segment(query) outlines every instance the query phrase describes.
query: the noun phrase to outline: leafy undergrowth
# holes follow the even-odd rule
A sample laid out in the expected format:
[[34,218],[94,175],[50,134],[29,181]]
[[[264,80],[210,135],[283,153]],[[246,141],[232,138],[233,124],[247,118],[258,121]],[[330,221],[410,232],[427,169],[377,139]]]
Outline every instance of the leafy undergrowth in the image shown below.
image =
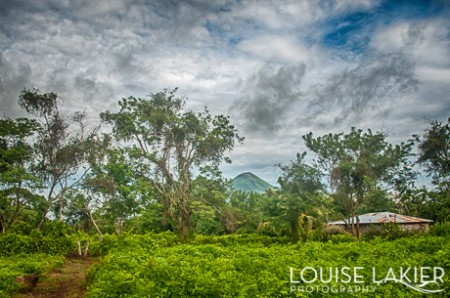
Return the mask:
[[[450,256],[449,237],[418,236],[390,241],[379,239],[370,242],[339,239],[325,243],[315,242],[292,244],[259,241],[258,237],[248,238],[244,241],[226,237],[221,240],[217,238],[209,243],[204,239],[188,244],[176,244],[152,239],[153,235],[141,236],[129,235],[118,240],[114,245],[109,247],[102,263],[94,265],[88,272],[88,297],[305,297],[309,296],[322,297],[422,297],[423,294],[400,283],[387,282],[368,292],[329,292],[332,286],[339,288],[342,282],[333,280],[325,284],[328,288],[328,293],[322,288],[311,293],[296,290],[291,292],[290,275],[290,268],[294,268],[297,280],[299,270],[306,267],[319,268],[364,267],[358,272],[369,280],[374,266],[379,273],[387,274],[389,268],[426,267],[440,267],[446,269],[445,284],[440,286],[446,290],[434,297],[447,297],[449,290]],[[345,285],[354,288],[360,284],[351,282]],[[305,278],[313,278],[310,270]],[[316,283],[304,285],[324,286]]]
[[50,256],[46,254],[16,254],[18,255],[0,257],[0,297],[9,297],[11,293],[21,290],[28,282],[26,281],[21,283],[19,279],[33,278],[38,279],[36,278],[45,273],[49,270],[61,266],[64,262],[64,256]]

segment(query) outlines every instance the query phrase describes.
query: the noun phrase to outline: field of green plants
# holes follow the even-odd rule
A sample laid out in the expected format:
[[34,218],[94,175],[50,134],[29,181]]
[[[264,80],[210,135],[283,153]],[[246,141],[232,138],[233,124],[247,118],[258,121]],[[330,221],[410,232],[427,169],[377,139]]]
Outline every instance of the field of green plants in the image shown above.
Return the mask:
[[[289,237],[275,237],[253,234],[214,236],[197,235],[188,243],[181,243],[178,236],[172,232],[139,234],[124,233],[119,236],[106,234],[101,243],[96,236],[90,236],[90,256],[100,257],[100,262],[93,265],[87,272],[87,297],[395,297],[423,297],[421,289],[442,291],[429,297],[447,297],[450,290],[450,235],[448,225],[436,224],[428,234],[391,234],[358,240],[347,234],[332,235],[330,240],[300,242],[292,244]],[[21,286],[16,277],[31,275],[43,275],[50,270],[64,264],[66,254],[75,252],[77,235],[63,234],[59,237],[46,237],[38,234],[31,236],[8,234],[0,238],[0,297],[7,297],[20,290]],[[422,267],[440,267],[445,273],[441,282],[425,284],[419,279],[414,282],[414,269]],[[414,289],[391,278],[378,285],[373,282],[374,267],[376,271],[375,280],[379,281],[390,274],[390,269],[399,278],[400,270],[410,269],[406,275]],[[314,270],[318,271],[323,268],[323,275],[314,277]],[[356,267],[358,272],[358,280],[352,278]],[[425,274],[429,276],[433,274],[430,268]],[[345,273],[341,268],[349,268]],[[300,278],[305,267],[304,276]]]
[[[411,267],[440,267],[450,273],[450,236],[419,235],[390,241],[377,238],[371,241],[357,241],[353,238],[340,235],[334,236],[330,242],[311,242],[291,244],[282,239],[250,235],[211,237],[199,236],[191,244],[178,244],[175,237],[167,235],[128,235],[116,240],[110,238],[105,241],[105,256],[102,263],[91,268],[88,277],[88,297],[310,297],[422,297],[423,294],[400,283],[389,281],[373,288],[368,286],[376,286],[371,283],[372,268],[376,268],[378,280],[388,273],[389,268],[397,269]],[[352,282],[345,284],[345,290],[341,289],[342,280],[325,283],[299,284],[294,283],[298,276],[291,277],[291,269],[296,276],[304,267],[321,268],[363,267],[359,272],[366,280],[365,285]],[[439,297],[447,297],[450,286],[448,273],[444,278],[445,283],[439,287],[443,292],[433,295]],[[306,277],[311,281],[314,277],[310,269]],[[428,285],[427,289],[435,289],[432,285]],[[362,286],[369,290],[364,292]]]

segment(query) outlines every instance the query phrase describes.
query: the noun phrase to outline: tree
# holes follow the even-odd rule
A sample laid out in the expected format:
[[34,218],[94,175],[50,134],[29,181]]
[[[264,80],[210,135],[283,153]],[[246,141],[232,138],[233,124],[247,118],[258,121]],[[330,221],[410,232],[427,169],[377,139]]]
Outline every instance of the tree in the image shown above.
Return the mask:
[[228,233],[233,233],[237,231],[246,233],[256,231],[263,221],[261,205],[266,199],[266,195],[260,193],[254,192],[232,191],[228,197],[229,205],[224,207],[222,221]]
[[425,166],[425,170],[432,178],[432,183],[447,193],[447,196],[450,197],[450,119],[449,117],[447,125],[442,122],[432,121],[431,123],[431,127],[427,129],[423,140],[419,144],[419,157],[418,162]]
[[229,232],[234,232],[235,223],[233,222],[234,218],[230,212],[230,207],[227,203],[227,199],[229,195],[230,185],[230,181],[223,178],[222,173],[217,167],[206,166],[199,169],[199,174],[193,182],[192,193],[192,215],[195,232],[202,234],[220,234],[226,231]]
[[26,139],[36,133],[38,125],[35,121],[23,118],[15,120],[7,119],[0,119],[0,223],[3,234],[8,230],[18,217],[25,199],[34,197],[30,190],[38,186],[38,181],[37,177],[33,175],[30,168],[30,164],[33,154],[32,148]]
[[329,178],[331,188],[335,190],[334,197],[344,205],[344,216],[351,216],[351,227],[354,234],[358,231],[359,227],[355,230],[355,217],[358,210],[369,198],[368,194],[375,191],[379,191],[381,187],[386,190],[391,186],[395,186],[401,169],[407,167],[413,144],[412,140],[394,146],[385,140],[387,135],[383,133],[374,133],[370,130],[363,133],[361,129],[352,128],[350,133],[328,134],[321,137],[314,138],[312,133],[303,136],[307,147],[317,154],[317,165]]
[[419,144],[419,154],[418,163],[424,166],[427,173],[432,179],[432,183],[436,188],[432,191],[427,193],[428,197],[427,204],[427,215],[432,219],[436,221],[444,221],[448,220],[450,213],[450,117],[446,125],[442,122],[433,121],[430,123],[431,127],[427,129],[422,141]]
[[185,100],[175,96],[176,89],[170,92],[166,91],[150,95],[149,99],[130,97],[119,102],[120,111],[116,113],[107,112],[100,114],[103,120],[113,125],[113,131],[117,139],[127,142],[143,158],[154,167],[155,186],[164,199],[164,207],[166,212],[176,223],[176,227],[183,240],[192,232],[191,211],[191,188],[192,172],[194,168],[206,164],[218,165],[222,160],[229,161],[224,155],[225,151],[230,150],[234,147],[235,140],[242,141],[228,117],[221,115],[212,117],[206,107],[203,112],[197,113],[185,109]]
[[297,154],[296,159],[289,164],[284,166],[279,164],[279,166],[282,171],[282,176],[278,180],[282,190],[289,193],[302,195],[300,196],[305,197],[313,194],[318,191],[322,191],[324,188],[322,181],[322,174],[319,169],[309,165],[305,162],[306,152],[301,154]]
[[323,202],[318,202],[322,197],[320,194],[324,188],[322,181],[322,173],[316,168],[305,163],[306,151],[302,154],[297,154],[296,159],[286,166],[279,165],[282,171],[282,176],[277,180],[281,187],[281,191],[285,194],[285,199],[281,201],[284,208],[283,214],[285,218],[289,223],[290,227],[291,239],[295,244],[299,239],[299,232],[302,227],[306,233],[306,238],[314,220],[313,213],[318,208],[323,208]]
[[35,158],[33,165],[35,173],[39,176],[47,192],[47,203],[44,209],[43,215],[37,227],[38,231],[41,227],[50,209],[55,202],[58,202],[58,208],[57,216],[60,221],[62,220],[63,202],[65,192],[79,184],[82,179],[89,170],[87,163],[90,154],[95,152],[95,145],[97,128],[89,129],[86,123],[84,113],[76,112],[69,118],[63,116],[58,108],[58,97],[54,92],[42,94],[38,89],[24,89],[19,97],[19,105],[29,113],[36,117],[40,126],[34,146]]
[[103,218],[114,226],[116,234],[120,234],[123,229],[126,220],[140,213],[153,198],[154,191],[149,181],[139,168],[143,164],[129,156],[132,150],[128,150],[124,148],[107,148],[104,152],[102,158],[95,163],[91,164],[92,171],[86,177],[83,184],[83,188],[92,196],[97,197],[98,201],[102,201]]

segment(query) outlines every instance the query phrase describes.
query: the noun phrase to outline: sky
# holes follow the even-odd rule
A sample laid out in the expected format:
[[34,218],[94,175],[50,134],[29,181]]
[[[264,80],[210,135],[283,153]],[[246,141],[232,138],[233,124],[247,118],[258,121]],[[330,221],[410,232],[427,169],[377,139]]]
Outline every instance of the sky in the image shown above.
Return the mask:
[[307,150],[301,137],[311,131],[316,137],[328,133],[349,132],[352,127],[384,132],[392,143],[406,141],[413,134],[422,134],[431,120],[444,121],[450,116],[450,1],[310,0],[257,0],[192,0],[188,1],[160,0],[106,0],[102,1],[78,0],[0,0],[0,117],[17,117],[25,115],[16,102],[23,88],[37,87],[43,92],[55,91],[62,99],[61,111],[68,114],[83,110],[94,120],[105,110],[117,111],[119,100],[127,96],[143,97],[167,89],[179,88],[177,95],[187,97],[187,108],[200,111],[206,105],[212,113],[229,115],[245,141],[229,154],[233,164],[220,166],[226,178],[249,171],[275,185],[280,172],[276,164],[286,164],[295,158],[296,153]]

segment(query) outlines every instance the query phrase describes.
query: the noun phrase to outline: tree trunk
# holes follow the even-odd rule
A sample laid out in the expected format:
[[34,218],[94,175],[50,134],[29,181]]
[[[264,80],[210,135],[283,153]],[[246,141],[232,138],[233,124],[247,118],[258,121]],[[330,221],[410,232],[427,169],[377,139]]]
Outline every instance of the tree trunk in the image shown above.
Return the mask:
[[49,210],[49,209],[47,206],[44,210],[44,212],[39,223],[38,222],[37,231],[39,231],[42,227],[43,225]]
[[57,184],[53,183],[50,188],[49,192],[47,196],[47,202],[48,206],[45,207],[44,212],[41,219],[39,223],[38,222],[37,231],[38,231],[41,229],[44,223],[50,207],[53,201],[52,196],[54,190]]
[[360,235],[360,222],[358,214],[356,217],[357,223],[356,221],[357,226],[356,231],[357,235],[356,235],[358,239]]
[[90,211],[86,211],[87,214],[90,219],[96,230],[99,235],[100,245],[99,252],[101,256],[102,254],[102,245],[103,235],[97,224]]
[[87,257],[89,246],[89,240],[86,240],[86,242],[84,250],[84,257]]
[[62,222],[62,217],[63,205],[63,201],[62,196],[60,196],[59,201],[58,216],[58,222]]
[[12,226],[13,222],[15,221],[19,214],[21,206],[21,197],[22,181],[19,183],[16,195],[17,197],[16,208],[14,212],[10,218],[6,226],[8,227],[8,228]]
[[297,243],[299,240],[299,220],[298,216],[295,220],[291,220],[291,242],[293,243]]
[[188,205],[188,201],[187,203],[185,198],[180,202],[179,207],[177,212],[178,218],[178,226],[177,228],[180,234],[180,239],[181,237],[182,242],[187,242],[192,234],[192,225],[190,217],[190,209]]
[[351,216],[351,232],[354,237],[355,234],[354,221],[355,213],[352,209]]

